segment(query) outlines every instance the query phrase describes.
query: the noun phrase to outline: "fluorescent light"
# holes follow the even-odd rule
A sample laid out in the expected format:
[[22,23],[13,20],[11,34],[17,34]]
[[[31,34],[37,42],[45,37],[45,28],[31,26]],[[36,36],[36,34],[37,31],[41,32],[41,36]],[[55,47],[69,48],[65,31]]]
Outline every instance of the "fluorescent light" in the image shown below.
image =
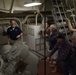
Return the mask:
[[42,4],[38,2],[32,2],[34,3],[30,3],[23,5],[26,7],[30,7],[40,5]]

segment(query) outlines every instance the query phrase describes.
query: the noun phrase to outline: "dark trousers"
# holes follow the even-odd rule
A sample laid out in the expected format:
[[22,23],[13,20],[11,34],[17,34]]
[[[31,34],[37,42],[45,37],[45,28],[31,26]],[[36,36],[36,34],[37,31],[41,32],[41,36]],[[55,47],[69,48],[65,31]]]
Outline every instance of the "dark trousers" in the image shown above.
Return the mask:
[[71,67],[72,75],[76,75],[76,59],[74,55],[71,59]]
[[59,64],[60,69],[61,68],[64,74],[65,75],[69,75],[70,65],[69,67],[69,62],[67,61],[60,61]]
[[72,75],[76,75],[76,64],[75,64],[72,69]]

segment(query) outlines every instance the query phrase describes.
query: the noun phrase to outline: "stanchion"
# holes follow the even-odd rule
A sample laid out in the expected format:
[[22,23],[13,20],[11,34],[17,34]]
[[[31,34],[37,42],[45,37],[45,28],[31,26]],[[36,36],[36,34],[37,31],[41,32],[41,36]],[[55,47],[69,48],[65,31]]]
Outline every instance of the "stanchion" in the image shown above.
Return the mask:
[[[45,35],[46,29],[46,14],[44,16],[44,75],[46,75],[46,39]],[[46,12],[46,0],[44,0],[44,11]]]

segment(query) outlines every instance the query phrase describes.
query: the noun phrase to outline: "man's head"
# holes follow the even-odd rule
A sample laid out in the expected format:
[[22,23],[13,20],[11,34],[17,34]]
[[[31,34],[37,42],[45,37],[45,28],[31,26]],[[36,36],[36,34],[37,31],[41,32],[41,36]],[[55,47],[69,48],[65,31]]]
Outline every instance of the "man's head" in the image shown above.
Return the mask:
[[10,23],[12,27],[16,27],[17,25],[16,21],[13,19],[12,20],[11,18]]
[[50,25],[50,31],[53,31],[57,29],[55,24],[51,24],[53,25]]
[[71,38],[71,40],[72,44],[76,46],[76,32],[74,32]]
[[57,43],[58,43],[62,44],[63,43],[65,39],[65,35],[63,33],[59,33],[58,35],[57,33]]

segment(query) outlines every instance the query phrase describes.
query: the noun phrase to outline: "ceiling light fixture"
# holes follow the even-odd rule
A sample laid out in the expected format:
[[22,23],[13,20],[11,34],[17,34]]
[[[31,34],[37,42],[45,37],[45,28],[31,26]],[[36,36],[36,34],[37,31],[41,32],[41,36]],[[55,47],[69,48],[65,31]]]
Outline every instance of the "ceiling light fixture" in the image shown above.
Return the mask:
[[32,2],[34,3],[30,3],[23,5],[26,7],[31,7],[41,5],[41,3],[39,2]]

